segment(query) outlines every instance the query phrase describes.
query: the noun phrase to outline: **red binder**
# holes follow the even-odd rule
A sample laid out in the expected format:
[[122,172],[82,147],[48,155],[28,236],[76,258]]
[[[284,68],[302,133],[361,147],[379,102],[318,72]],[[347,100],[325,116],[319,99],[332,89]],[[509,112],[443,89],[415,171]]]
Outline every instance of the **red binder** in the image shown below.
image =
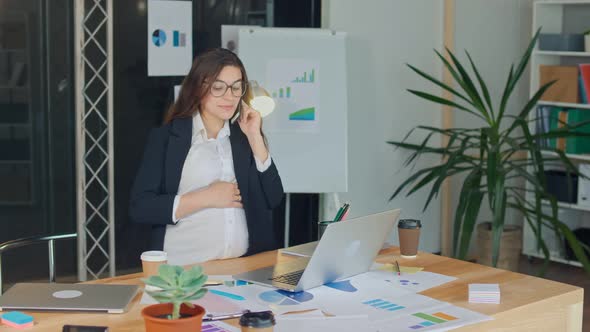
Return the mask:
[[582,79],[584,92],[588,99],[589,97],[590,99],[590,64],[579,64],[579,67],[581,78]]

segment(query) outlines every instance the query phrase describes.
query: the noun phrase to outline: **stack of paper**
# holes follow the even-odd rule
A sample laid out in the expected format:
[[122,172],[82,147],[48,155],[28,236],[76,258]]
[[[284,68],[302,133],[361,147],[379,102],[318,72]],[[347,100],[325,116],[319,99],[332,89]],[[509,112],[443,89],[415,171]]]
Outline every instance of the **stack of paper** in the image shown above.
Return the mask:
[[500,304],[500,290],[498,284],[469,284],[469,302],[474,303],[491,303]]

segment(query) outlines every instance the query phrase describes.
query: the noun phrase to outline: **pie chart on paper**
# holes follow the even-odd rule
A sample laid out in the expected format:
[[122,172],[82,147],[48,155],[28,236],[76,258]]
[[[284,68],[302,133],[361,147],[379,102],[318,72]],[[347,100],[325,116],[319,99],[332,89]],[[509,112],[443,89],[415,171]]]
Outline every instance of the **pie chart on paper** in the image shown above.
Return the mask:
[[163,30],[159,29],[158,29],[154,31],[152,35],[152,41],[156,47],[157,46],[160,47],[164,45],[166,41],[166,34]]
[[341,281],[329,283],[324,285],[325,286],[338,290],[345,292],[356,292],[359,290],[351,284],[350,280],[343,280],[345,281]]
[[258,297],[264,302],[276,304],[281,305],[297,305],[302,303],[313,299],[313,294],[304,291],[293,293],[281,290],[273,290],[260,293]]

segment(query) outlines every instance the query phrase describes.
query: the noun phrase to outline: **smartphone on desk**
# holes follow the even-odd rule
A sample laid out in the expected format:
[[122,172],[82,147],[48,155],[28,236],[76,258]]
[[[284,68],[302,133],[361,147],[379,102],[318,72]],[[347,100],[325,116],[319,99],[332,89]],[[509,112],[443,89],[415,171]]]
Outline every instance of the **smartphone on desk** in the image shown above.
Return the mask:
[[74,325],[64,325],[62,331],[63,332],[107,332],[109,331],[108,327],[104,326],[94,326]]

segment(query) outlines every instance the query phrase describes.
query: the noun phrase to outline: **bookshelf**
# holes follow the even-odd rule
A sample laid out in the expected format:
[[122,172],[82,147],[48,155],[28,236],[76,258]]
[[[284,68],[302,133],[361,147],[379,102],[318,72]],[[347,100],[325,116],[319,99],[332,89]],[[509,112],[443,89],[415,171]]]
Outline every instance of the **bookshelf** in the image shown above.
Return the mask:
[[12,11],[0,13],[0,150],[4,152],[0,156],[0,183],[11,190],[0,190],[0,206],[20,206],[33,204],[33,180],[34,173],[33,152],[33,116],[31,106],[30,75],[30,47],[28,18],[24,12]]
[[[590,28],[590,1],[535,1],[533,5],[533,20],[532,33],[536,32],[538,28],[542,28],[541,33],[582,33]],[[540,50],[538,48],[532,52],[530,66],[530,98],[534,95],[540,86],[540,66],[547,65],[576,66],[582,63],[590,63],[590,52],[580,51],[562,51]],[[559,210],[558,218],[572,229],[583,227],[590,228],[590,206],[574,203],[558,202]],[[546,228],[541,232],[550,252],[550,259],[553,261],[577,266],[581,266],[580,262],[568,260],[565,254],[564,240],[556,237],[552,230]],[[532,257],[544,258],[544,254],[536,248],[535,234],[525,221],[523,229],[523,254]],[[540,101],[536,106],[551,106],[570,109],[586,110],[590,111],[590,104],[552,101]],[[577,167],[583,164],[590,164],[590,154],[575,154],[567,153],[567,155]],[[552,169],[561,169],[562,165],[555,163],[545,167]],[[557,156],[555,152],[545,151],[544,154]],[[536,126],[531,124],[531,131],[536,130]],[[531,194],[527,192],[527,198],[533,199]],[[548,202],[542,202],[546,207],[550,208]],[[537,115],[534,111],[529,115],[532,117]]]

